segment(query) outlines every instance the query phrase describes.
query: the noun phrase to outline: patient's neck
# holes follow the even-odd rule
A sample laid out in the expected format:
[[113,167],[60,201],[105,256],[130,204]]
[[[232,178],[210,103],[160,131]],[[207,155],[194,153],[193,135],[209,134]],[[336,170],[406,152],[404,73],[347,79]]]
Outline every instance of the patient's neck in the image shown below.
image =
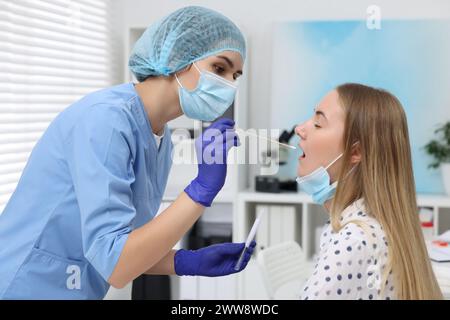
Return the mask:
[[326,201],[325,202],[323,206],[329,215],[330,213],[332,201],[332,199],[330,199]]
[[[344,191],[340,193],[339,200],[343,202],[338,204],[340,204],[340,205],[344,204],[343,210],[348,206],[358,200],[358,197],[350,190],[344,190]],[[331,212],[332,206],[335,199],[334,197],[324,202],[323,206],[330,216]],[[341,215],[341,212],[339,212],[339,215]],[[336,206],[339,207],[341,206]]]

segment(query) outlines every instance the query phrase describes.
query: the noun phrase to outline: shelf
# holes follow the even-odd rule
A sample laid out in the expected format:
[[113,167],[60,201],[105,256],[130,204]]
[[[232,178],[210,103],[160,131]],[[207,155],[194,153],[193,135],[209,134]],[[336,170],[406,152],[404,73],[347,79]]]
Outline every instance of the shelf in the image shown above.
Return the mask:
[[422,194],[418,194],[417,197],[418,206],[442,207],[446,207],[450,208],[450,196],[442,195]]
[[[257,192],[253,190],[247,189],[238,194],[237,212],[235,214],[233,220],[233,233],[234,241],[243,241],[247,235],[253,223],[256,213],[256,206],[259,204],[279,206],[280,205],[293,205],[300,208],[298,212],[301,225],[299,231],[301,235],[299,243],[305,253],[306,263],[311,263],[314,256],[317,252],[318,248],[318,231],[328,216],[326,212],[321,205],[315,204],[310,196],[302,192],[291,192],[273,193]],[[446,195],[417,194],[417,207],[431,207],[433,211],[434,231],[434,236],[450,228],[450,197]],[[238,297],[241,299],[258,298],[265,289],[256,283],[260,280],[259,271],[256,259],[252,258],[253,270],[239,275],[239,280]],[[257,287],[257,290],[247,288],[251,285]]]
[[[244,201],[249,202],[281,203],[298,204],[314,204],[311,197],[303,192],[292,192],[272,193],[258,192],[251,190],[246,190],[246,191],[239,193],[239,198]],[[421,194],[417,194],[417,200],[418,206],[441,207],[446,207],[450,208],[450,196],[443,195]]]
[[[316,249],[314,244],[315,230],[324,222],[328,215],[322,206],[315,204],[310,196],[302,192],[267,193],[250,190],[242,191],[238,196],[238,213],[235,217],[235,222],[234,230],[235,240],[243,239],[251,226],[251,222],[254,215],[255,206],[259,204],[276,205],[296,205],[301,206],[302,236],[301,244],[304,248],[308,258],[314,253]],[[431,207],[433,211],[433,235],[438,235],[450,228],[450,197],[446,195],[417,194],[417,207]]]
[[[234,200],[233,195],[229,194],[226,194],[222,195],[220,194],[215,198],[213,203],[228,203],[233,204],[234,202]],[[162,198],[162,202],[171,202],[175,201],[178,196],[179,195],[173,195],[169,196],[165,196]]]
[[312,197],[302,192],[295,192],[273,193],[258,192],[254,191],[248,190],[243,192],[239,193],[239,199],[246,202],[253,202],[276,203],[303,204],[301,203],[313,204]]

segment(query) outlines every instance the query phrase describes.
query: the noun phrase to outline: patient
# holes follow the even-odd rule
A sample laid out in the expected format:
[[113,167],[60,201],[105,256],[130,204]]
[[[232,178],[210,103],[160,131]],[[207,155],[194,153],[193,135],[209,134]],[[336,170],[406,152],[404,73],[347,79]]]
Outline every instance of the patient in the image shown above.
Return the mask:
[[300,146],[305,153],[299,158],[298,175],[299,188],[311,195],[316,203],[323,204],[330,215],[322,233],[317,263],[313,273],[300,293],[302,299],[443,299],[429,261],[418,217],[410,148],[406,116],[398,99],[386,91],[358,84],[344,84],[327,94],[316,108],[314,116],[296,128],[296,133],[301,137]]

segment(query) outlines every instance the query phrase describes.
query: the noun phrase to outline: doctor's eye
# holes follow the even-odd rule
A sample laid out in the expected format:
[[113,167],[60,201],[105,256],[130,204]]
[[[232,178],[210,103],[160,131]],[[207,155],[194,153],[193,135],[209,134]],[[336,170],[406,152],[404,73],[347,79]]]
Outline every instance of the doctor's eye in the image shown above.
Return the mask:
[[222,67],[218,65],[213,65],[214,71],[219,75],[224,73],[225,71],[226,70]]

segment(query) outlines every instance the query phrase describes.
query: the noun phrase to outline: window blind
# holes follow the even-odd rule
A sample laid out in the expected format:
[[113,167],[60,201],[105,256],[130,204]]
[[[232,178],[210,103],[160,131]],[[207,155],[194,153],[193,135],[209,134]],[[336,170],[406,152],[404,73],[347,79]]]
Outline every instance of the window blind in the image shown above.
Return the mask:
[[0,0],[0,215],[14,190],[33,147],[54,117],[66,107],[88,93],[112,85],[114,76],[113,49],[111,34],[111,6],[109,0]]

